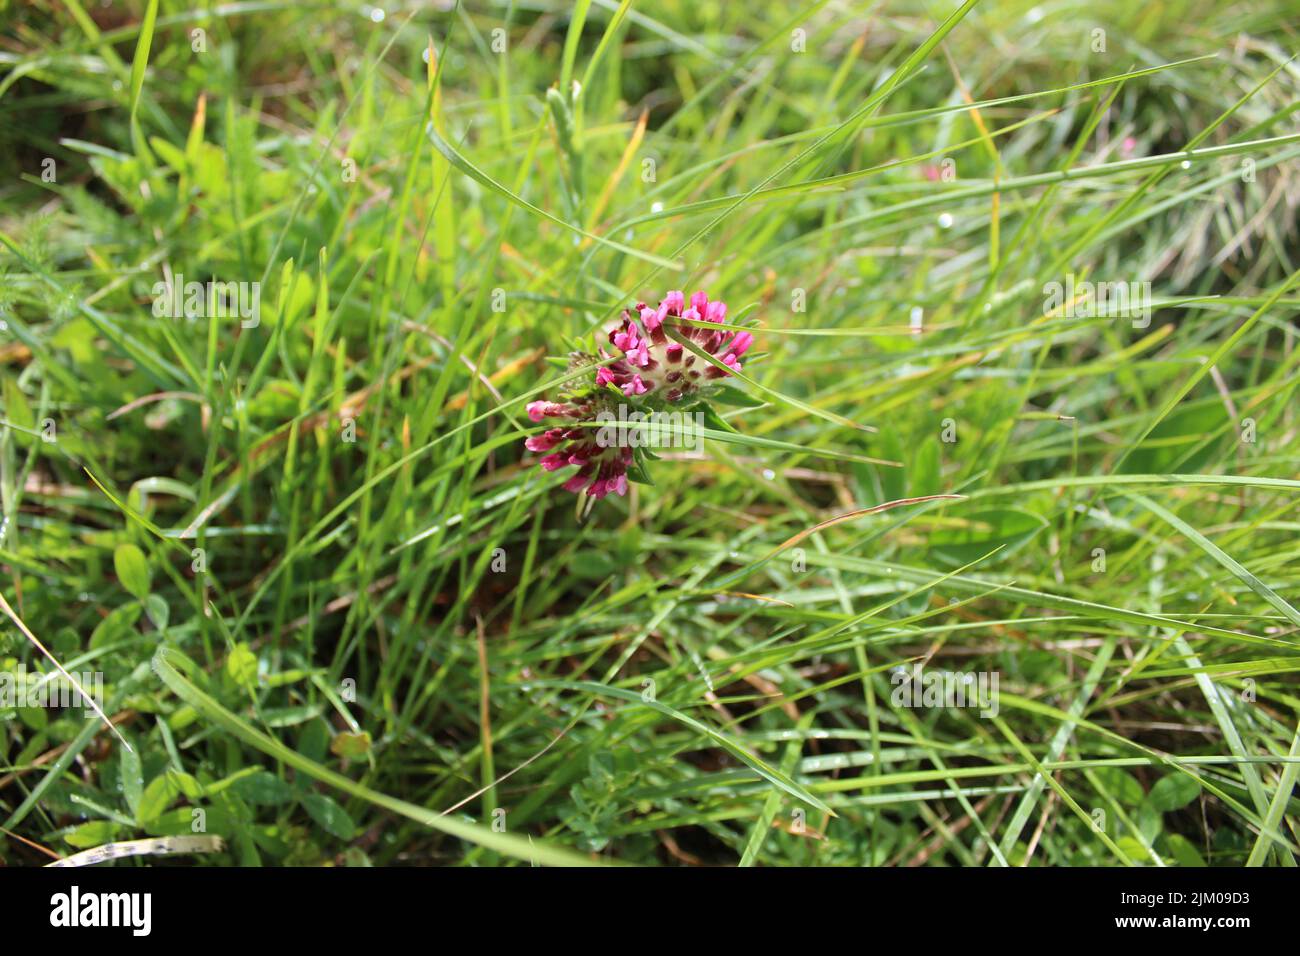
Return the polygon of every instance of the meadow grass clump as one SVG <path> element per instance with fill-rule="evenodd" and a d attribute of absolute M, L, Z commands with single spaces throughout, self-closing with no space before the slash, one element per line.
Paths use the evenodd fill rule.
<path fill-rule="evenodd" d="M 0 51 L 0 672 L 98 676 L 90 710 L 0 697 L 0 864 L 33 866 L 92 850 L 102 866 L 624 863 L 665 865 L 1292 866 L 1299 851 L 1300 435 L 1297 68 L 1288 2 L 836 4 L 613 2 L 385 6 L 131 2 L 7 7 Z M 652 440 L 681 424 L 690 445 Z"/>

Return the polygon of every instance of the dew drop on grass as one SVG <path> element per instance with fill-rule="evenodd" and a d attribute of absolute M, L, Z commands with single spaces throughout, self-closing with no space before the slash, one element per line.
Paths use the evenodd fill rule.
<path fill-rule="evenodd" d="M 765 479 L 770 481 L 775 479 L 775 472 L 771 469 L 763 469 L 762 475 Z"/>
<path fill-rule="evenodd" d="M 954 217 L 949 213 L 946 212 L 939 215 L 938 220 L 938 224 L 940 228 L 947 229 L 951 228 L 954 223 Z"/>

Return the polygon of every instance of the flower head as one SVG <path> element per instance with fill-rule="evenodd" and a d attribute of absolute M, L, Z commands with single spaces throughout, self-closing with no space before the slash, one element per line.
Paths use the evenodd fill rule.
<path fill-rule="evenodd" d="M 560 402 L 540 400 L 529 403 L 526 410 L 533 423 L 556 418 L 561 422 L 525 440 L 527 450 L 544 456 L 537 460 L 542 470 L 553 471 L 572 466 L 578 469 L 562 487 L 598 499 L 610 494 L 625 495 L 629 469 L 640 465 L 635 448 L 600 441 L 599 430 L 590 426 L 601 412 L 608 411 L 616 402 L 629 400 L 643 409 L 695 404 L 711 385 L 742 369 L 740 359 L 753 342 L 752 333 L 690 325 L 684 322 L 725 323 L 728 308 L 722 301 L 710 301 L 704 291 L 695 292 L 688 301 L 682 291 L 671 291 L 653 308 L 643 302 L 623 311 L 619 320 L 605 331 L 614 355 L 602 344 L 599 357 L 576 353 L 572 357 L 578 365 L 596 365 L 593 387 L 584 388 Z M 717 359 L 721 366 L 708 362 L 668 335 L 667 322 L 677 336 Z"/>
<path fill-rule="evenodd" d="M 633 448 L 600 443 L 597 429 L 576 424 L 560 424 L 527 439 L 525 445 L 528 450 L 537 453 L 548 453 L 537 462 L 544 471 L 553 471 L 573 465 L 578 469 L 564 484 L 565 489 L 576 493 L 585 490 L 589 496 L 599 499 L 611 492 L 624 496 L 627 486 L 627 470 L 634 460 Z M 544 416 L 584 421 L 595 421 L 595 402 L 586 400 L 569 403 L 533 403 L 529 406 L 531 418 L 533 405 L 544 406 Z"/>
<path fill-rule="evenodd" d="M 651 394 L 665 402 L 674 403 L 699 394 L 701 390 L 730 375 L 730 371 L 708 362 L 668 336 L 664 320 L 674 318 L 697 322 L 725 323 L 728 307 L 721 301 L 710 301 L 704 291 L 693 293 L 688 304 L 682 291 L 669 291 L 655 309 L 640 301 L 633 309 L 624 309 L 620 318 L 607 332 L 608 342 L 620 355 L 597 371 L 596 385 L 614 384 L 627 396 Z M 752 333 L 678 324 L 673 327 L 680 336 L 716 358 L 728 369 L 741 371 L 740 358 L 752 343 Z M 611 358 L 610 353 L 602 346 L 601 359 Z"/>

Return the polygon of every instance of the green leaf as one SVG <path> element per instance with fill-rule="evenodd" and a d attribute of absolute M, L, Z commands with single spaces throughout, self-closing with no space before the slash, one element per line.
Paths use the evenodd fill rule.
<path fill-rule="evenodd" d="M 281 778 L 267 771 L 257 771 L 257 772 L 232 784 L 232 789 L 241 797 L 251 803 L 266 805 L 279 805 L 288 802 L 292 797 L 292 788 Z"/>
<path fill-rule="evenodd" d="M 238 685 L 245 688 L 252 688 L 256 686 L 258 674 L 258 661 L 256 656 L 246 643 L 235 644 L 226 661 L 225 670 L 229 677 Z"/>
<path fill-rule="evenodd" d="M 718 385 L 711 388 L 708 396 L 710 400 L 727 405 L 746 408 L 755 408 L 767 404 L 762 400 L 757 398 L 744 391 L 729 385 Z"/>
<path fill-rule="evenodd" d="M 1102 788 L 1104 793 L 1123 806 L 1135 805 L 1144 799 L 1145 795 L 1141 785 L 1133 775 L 1119 767 L 1102 766 L 1093 770 Z"/>
<path fill-rule="evenodd" d="M 104 820 L 97 820 L 77 826 L 63 837 L 68 844 L 79 849 L 89 848 L 102 845 L 113 841 L 119 829 L 118 825 L 110 821 Z"/>
<path fill-rule="evenodd" d="M 711 428 L 726 433 L 739 434 L 736 429 L 707 402 L 700 402 L 695 407 L 703 416 L 705 421 Z"/>
<path fill-rule="evenodd" d="M 17 376 L 6 376 L 3 384 L 5 404 L 3 412 L 5 418 L 9 423 L 22 429 L 34 430 L 36 425 L 35 417 L 28 402 L 19 385 Z"/>
<path fill-rule="evenodd" d="M 974 513 L 963 517 L 970 523 L 964 528 L 939 530 L 929 535 L 930 550 L 939 559 L 955 566 L 966 565 L 1000 547 L 1002 558 L 1023 546 L 1049 524 L 1043 517 L 1026 511 L 1014 509 L 1000 509 Z"/>
<path fill-rule="evenodd" d="M 321 794 L 312 793 L 303 795 L 300 802 L 315 822 L 328 832 L 342 840 L 351 840 L 355 833 L 355 825 L 343 807 L 331 798 Z"/>
<path fill-rule="evenodd" d="M 158 631 L 165 631 L 169 622 L 170 614 L 169 604 L 157 594 L 150 594 L 144 600 L 145 611 L 150 620 Z"/>
<path fill-rule="evenodd" d="M 1202 868 L 1206 866 L 1205 861 L 1195 846 L 1184 836 L 1174 833 L 1169 833 L 1164 838 L 1167 853 L 1181 866 Z"/>
<path fill-rule="evenodd" d="M 137 823 L 143 826 L 158 818 L 175 800 L 179 795 L 180 789 L 172 774 L 168 772 L 154 778 L 144 790 L 136 814 Z"/>
<path fill-rule="evenodd" d="M 568 566 L 570 571 L 582 579 L 592 581 L 603 580 L 617 571 L 617 567 L 608 553 L 598 550 L 585 550 L 576 553 L 571 559 Z"/>
<path fill-rule="evenodd" d="M 627 470 L 627 477 L 630 481 L 651 486 L 655 484 L 644 467 L 639 463 L 634 462 Z"/>
<path fill-rule="evenodd" d="M 135 626 L 143 612 L 142 604 L 132 602 L 120 606 L 109 612 L 91 633 L 89 645 L 92 650 L 97 650 L 136 635 Z"/>
<path fill-rule="evenodd" d="M 195 801 L 204 797 L 204 788 L 195 777 L 182 771 L 170 770 L 168 775 L 175 785 L 179 793 L 191 801 Z"/>
<path fill-rule="evenodd" d="M 1146 798 L 1148 805 L 1163 813 L 1178 810 L 1194 801 L 1200 794 L 1201 788 L 1196 780 L 1184 774 L 1174 773 L 1163 777 L 1155 783 Z"/>
<path fill-rule="evenodd" d="M 45 708 L 28 706 L 17 708 L 16 712 L 20 720 L 30 729 L 37 732 L 45 730 L 49 723 L 49 714 Z"/>
<path fill-rule="evenodd" d="M 1159 810 L 1148 804 L 1144 804 L 1137 809 L 1136 820 L 1138 830 L 1146 844 L 1153 844 L 1163 830 L 1163 817 Z"/>
<path fill-rule="evenodd" d="M 370 734 L 365 732 L 357 733 L 344 732 L 336 735 L 331 742 L 330 751 L 338 756 L 348 759 L 359 759 L 364 757 L 371 751 L 372 743 Z"/>
<path fill-rule="evenodd" d="M 126 590 L 142 602 L 148 595 L 150 588 L 150 574 L 147 560 L 139 547 L 130 543 L 120 545 L 115 549 L 114 556 L 115 572 L 120 582 Z"/>
<path fill-rule="evenodd" d="M 235 831 L 235 822 L 229 813 L 218 807 L 178 807 L 161 814 L 144 827 L 147 833 L 156 836 L 186 836 L 198 834 L 206 834 L 227 837 Z"/>
<path fill-rule="evenodd" d="M 1115 841 L 1120 850 L 1130 859 L 1139 863 L 1151 862 L 1151 854 L 1144 845 L 1133 836 L 1125 835 Z"/>

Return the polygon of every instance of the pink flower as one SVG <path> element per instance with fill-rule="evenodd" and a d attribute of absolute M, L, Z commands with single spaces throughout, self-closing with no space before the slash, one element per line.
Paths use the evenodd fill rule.
<path fill-rule="evenodd" d="M 676 318 L 698 322 L 725 323 L 728 311 L 725 301 L 710 300 L 705 291 L 697 291 L 690 296 L 689 305 L 682 291 L 670 291 L 654 309 L 642 301 L 622 312 L 621 320 L 608 331 L 608 342 L 621 356 L 596 372 L 597 386 L 615 385 L 628 397 L 649 394 L 668 402 L 676 402 L 696 395 L 700 390 L 742 368 L 739 359 L 753 342 L 752 333 L 744 331 L 730 335 L 727 330 L 714 331 L 671 321 Z M 704 360 L 668 337 L 668 328 L 717 359 L 725 369 Z M 603 350 L 601 358 L 610 358 L 609 353 Z"/>
<path fill-rule="evenodd" d="M 555 403 L 543 400 L 531 402 L 527 405 L 527 412 L 531 422 L 540 422 L 543 418 L 560 416 L 569 417 L 576 417 L 577 413 L 573 406 L 561 403 Z"/>
<path fill-rule="evenodd" d="M 729 353 L 735 357 L 740 357 L 749 347 L 753 340 L 752 334 L 746 331 L 743 331 L 736 334 L 734 338 L 721 350 L 725 354 Z"/>
<path fill-rule="evenodd" d="M 601 347 L 594 387 L 565 402 L 535 401 L 526 405 L 530 421 L 539 422 L 546 418 L 569 419 L 568 423 L 547 429 L 526 439 L 526 450 L 543 455 L 537 462 L 547 472 L 571 466 L 579 469 L 562 484 L 568 492 L 585 493 L 593 499 L 626 494 L 628 469 L 636 463 L 634 448 L 602 441 L 602 429 L 594 427 L 599 413 L 608 412 L 620 400 L 607 386 L 616 386 L 626 399 L 649 398 L 649 409 L 662 408 L 664 403 L 693 402 L 712 384 L 742 369 L 740 359 L 754 342 L 752 332 L 692 326 L 688 321 L 725 324 L 728 310 L 724 301 L 710 301 L 705 291 L 696 291 L 688 301 L 682 291 L 669 291 L 655 308 L 642 301 L 623 311 L 620 320 L 607 330 L 607 340 L 616 355 Z M 593 364 L 596 357 L 578 354 L 579 361 Z M 699 350 L 715 358 L 713 363 L 699 357 Z M 669 337 L 670 331 L 691 347 Z"/>
<path fill-rule="evenodd" d="M 626 473 L 633 460 L 633 448 L 602 444 L 597 429 L 573 425 L 551 428 L 526 440 L 525 445 L 529 451 L 542 452 L 557 448 L 554 452 L 538 460 L 539 467 L 548 472 L 567 467 L 577 467 L 578 471 L 563 484 L 564 489 L 576 493 L 585 490 L 592 498 L 602 498 L 612 491 L 623 496 L 627 489 Z M 570 403 L 537 402 L 544 417 L 564 417 L 594 422 L 596 413 L 593 400 Z"/>
<path fill-rule="evenodd" d="M 549 451 L 564 439 L 565 429 L 555 428 L 548 430 L 540 435 L 531 437 L 526 440 L 525 445 L 528 450 L 539 453 Z"/>

